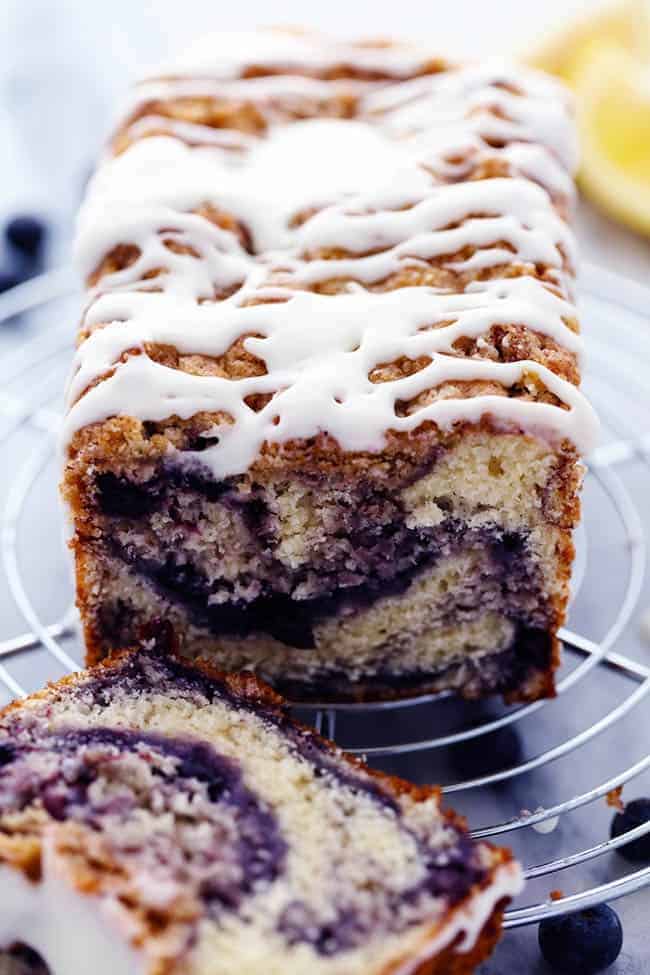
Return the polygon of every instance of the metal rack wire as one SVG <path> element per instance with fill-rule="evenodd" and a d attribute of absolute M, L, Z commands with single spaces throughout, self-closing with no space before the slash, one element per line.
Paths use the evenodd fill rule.
<path fill-rule="evenodd" d="M 641 464 L 650 490 L 650 408 L 647 426 L 633 429 L 612 397 L 612 380 L 625 394 L 650 404 L 650 383 L 644 380 L 634 357 L 619 350 L 613 363 L 606 337 L 590 336 L 592 396 L 612 435 L 588 460 L 588 476 L 608 498 L 620 540 L 627 552 L 626 579 L 607 630 L 597 641 L 570 629 L 561 631 L 566 656 L 577 663 L 558 684 L 559 698 L 580 688 L 588 675 L 596 671 L 614 674 L 625 681 L 629 693 L 592 723 L 517 765 L 487 775 L 445 786 L 445 793 L 468 792 L 515 780 L 532 771 L 549 766 L 610 731 L 650 695 L 650 668 L 621 652 L 619 648 L 635 610 L 643 587 L 647 556 L 644 520 L 626 482 L 626 464 Z M 0 551 L 6 584 L 24 631 L 0 639 L 0 680 L 11 697 L 26 693 L 15 671 L 15 663 L 41 651 L 49 662 L 45 676 L 52 678 L 78 667 L 75 613 L 70 609 L 54 622 L 46 623 L 36 602 L 18 552 L 25 519 L 26 498 L 39 489 L 40 479 L 55 451 L 60 412 L 51 404 L 58 401 L 60 383 L 53 368 L 69 359 L 72 322 L 61 314 L 58 326 L 36 327 L 28 340 L 18 342 L 0 362 L 0 445 L 31 432 L 34 444 L 7 482 L 8 486 L 0 515 Z M 347 750 L 364 754 L 370 759 L 395 758 L 461 744 L 530 718 L 548 705 L 541 701 L 509 709 L 497 716 L 447 734 L 419 735 L 407 741 L 379 740 L 370 745 L 346 743 Z M 511 928 L 627 895 L 650 884 L 650 865 L 567 896 L 513 908 L 506 913 L 505 926 Z M 473 829 L 473 836 L 484 838 L 504 835 L 547 822 L 594 802 L 650 769 L 650 753 L 579 794 L 568 796 L 546 808 Z M 377 715 L 417 708 L 436 709 L 440 696 L 427 695 L 413 700 L 369 705 L 313 705 L 310 717 L 316 727 L 331 738 L 337 738 L 338 719 L 351 715 L 377 723 Z M 68 270 L 47 274 L 0 298 L 0 322 L 26 310 L 54 302 L 73 288 Z M 636 313 L 650 306 L 650 292 L 599 269 L 587 268 L 584 284 L 589 295 L 613 310 L 627 308 Z M 542 877 L 582 865 L 650 832 L 650 822 L 624 835 L 524 868 L 529 879 Z M 582 546 L 583 565 L 573 584 L 577 591 L 584 576 L 587 537 Z M 44 544 L 56 544 L 59 529 L 50 523 Z M 645 344 L 650 351 L 650 330 Z"/>

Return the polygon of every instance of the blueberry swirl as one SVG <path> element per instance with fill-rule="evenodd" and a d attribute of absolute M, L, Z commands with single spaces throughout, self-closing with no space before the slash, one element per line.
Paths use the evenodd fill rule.
<path fill-rule="evenodd" d="M 273 882 L 281 872 L 287 847 L 272 811 L 243 783 L 238 765 L 203 742 L 167 738 L 160 735 L 127 730 L 95 729 L 61 731 L 27 742 L 0 742 L 0 812 L 6 822 L 11 813 L 24 813 L 31 808 L 44 812 L 49 820 L 77 823 L 107 840 L 114 861 L 131 875 L 170 894 L 191 891 L 212 917 L 225 909 L 236 910 L 244 898 Z"/>

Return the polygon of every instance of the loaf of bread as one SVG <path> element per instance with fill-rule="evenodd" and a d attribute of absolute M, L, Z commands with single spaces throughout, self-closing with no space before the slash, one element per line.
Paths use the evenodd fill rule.
<path fill-rule="evenodd" d="M 406 44 L 344 44 L 309 34 L 265 32 L 206 38 L 192 51 L 139 87 L 89 190 L 79 221 L 78 254 L 89 292 L 68 399 L 64 492 L 72 518 L 78 601 L 91 663 L 118 647 L 145 640 L 160 619 L 172 627 L 181 654 L 206 657 L 225 670 L 251 669 L 293 700 L 379 699 L 450 689 L 471 697 L 497 692 L 514 701 L 552 695 L 573 556 L 572 531 L 579 517 L 580 456 L 593 442 L 596 420 L 578 388 L 581 346 L 572 295 L 576 247 L 569 227 L 575 147 L 569 104 L 561 86 L 539 74 L 506 64 L 456 65 Z"/>

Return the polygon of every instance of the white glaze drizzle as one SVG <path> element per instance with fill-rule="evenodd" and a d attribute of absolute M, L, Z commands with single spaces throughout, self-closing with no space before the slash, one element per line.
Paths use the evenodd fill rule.
<path fill-rule="evenodd" d="M 46 840 L 44 844 L 42 879 L 37 883 L 28 881 L 21 872 L 9 866 L 0 866 L 0 879 L 3 891 L 3 910 L 0 916 L 0 949 L 19 943 L 28 945 L 39 953 L 53 975 L 87 975 L 90 959 L 94 975 L 144 975 L 151 970 L 151 959 L 147 959 L 146 945 L 140 950 L 131 945 L 132 934 L 126 912 L 115 900 L 80 894 L 70 883 Z M 499 901 L 516 896 L 523 887 L 521 868 L 513 861 L 497 868 L 488 887 L 472 896 L 452 912 L 447 922 L 431 936 L 426 938 L 416 956 L 396 969 L 396 975 L 410 975 L 427 959 L 435 956 L 460 936 L 457 951 L 466 952 L 473 948 L 483 927 Z"/>
<path fill-rule="evenodd" d="M 285 122 L 288 116 L 305 117 L 318 115 L 319 109 L 332 107 L 330 114 L 336 115 L 343 103 L 341 99 L 355 98 L 375 84 L 350 80 L 329 82 L 302 76 L 282 75 L 231 81 L 218 81 L 207 79 L 180 79 L 147 81 L 135 86 L 124 108 L 123 117 L 135 116 L 135 122 L 127 127 L 130 138 L 137 138 L 142 129 L 143 112 L 175 99 L 192 100 L 210 99 L 225 104 L 253 104 L 267 123 Z M 216 130 L 201 126 L 205 141 L 216 141 L 226 134 L 245 144 L 257 138 L 251 134 L 222 128 Z M 196 141 L 197 127 L 177 119 L 167 118 L 167 126 L 189 142 Z"/>
<path fill-rule="evenodd" d="M 412 265 L 471 246 L 479 249 L 482 266 L 511 263 L 515 259 L 530 263 L 542 262 L 560 271 L 563 264 L 560 246 L 573 264 L 575 258 L 572 234 L 553 210 L 543 189 L 526 179 L 509 178 L 436 185 L 428 171 L 408 160 L 408 153 L 400 143 L 391 143 L 360 123 L 322 119 L 285 125 L 249 152 L 247 166 L 238 165 L 226 150 L 190 148 L 177 139 L 164 136 L 145 139 L 99 169 L 80 217 L 77 240 L 77 259 L 82 272 L 88 276 L 115 243 L 129 240 L 143 250 L 143 261 L 129 278 L 135 281 L 142 272 L 163 265 L 158 228 L 191 229 L 228 253 L 222 272 L 215 266 L 216 284 L 228 283 L 252 264 L 232 235 L 187 212 L 206 202 L 235 215 L 250 229 L 257 250 L 267 252 L 267 258 L 294 267 L 299 281 L 306 284 L 339 277 L 349 277 L 370 283 Z M 310 261 L 297 267 L 294 259 L 324 247 L 337 247 L 357 254 L 384 249 L 370 256 L 339 261 Z M 345 203 L 326 206 L 294 231 L 289 226 L 292 217 L 311 206 L 322 205 L 344 196 Z M 186 260 L 186 275 L 176 275 L 176 287 L 187 288 L 194 273 Z M 349 192 L 368 173 L 364 193 Z M 123 278 L 103 281 L 103 289 L 123 284 Z M 504 240 L 513 250 L 489 246 Z M 344 147 L 357 151 L 352 162 Z M 464 266 L 451 262 L 448 266 L 461 271 Z M 237 253 L 247 265 L 232 260 Z M 477 256 L 465 269 L 477 266 Z"/>
<path fill-rule="evenodd" d="M 264 139 L 165 120 L 169 135 L 145 138 L 99 169 L 80 217 L 77 247 L 79 266 L 87 276 L 117 243 L 135 243 L 141 254 L 131 268 L 103 277 L 85 320 L 88 328 L 103 324 L 79 349 L 70 389 L 66 436 L 115 414 L 154 420 L 206 411 L 226 414 L 232 421 L 209 433 L 220 441 L 200 454 L 218 477 L 246 471 L 265 442 L 283 442 L 328 431 L 347 450 L 381 450 L 387 430 L 409 431 L 428 419 L 444 428 L 490 415 L 496 423 L 556 441 L 567 438 L 586 452 L 597 434 L 594 415 L 578 389 L 534 362 L 504 363 L 455 355 L 451 344 L 463 335 L 480 340 L 493 324 L 523 324 L 579 355 L 580 340 L 567 324 L 576 317 L 569 298 L 575 253 L 571 232 L 555 211 L 547 191 L 569 197 L 575 152 L 565 101 L 554 82 L 501 65 L 450 71 L 385 86 L 365 85 L 357 120 L 312 119 L 284 124 L 273 121 Z M 305 94 L 322 99 L 330 83 L 302 77 L 236 80 L 242 70 L 235 44 L 220 69 L 201 59 L 174 72 L 182 78 L 142 87 L 137 98 L 172 98 L 192 86 L 254 100 Z M 437 266 L 459 273 L 511 265 L 545 265 L 547 284 L 527 276 L 472 284 L 460 295 L 420 287 L 372 294 L 363 287 L 434 259 Z M 238 380 L 193 375 L 162 366 L 145 355 L 148 342 L 174 345 L 181 353 L 219 356 L 244 335 L 246 348 L 265 362 L 267 375 Z M 486 381 L 506 388 L 535 375 L 563 406 L 495 395 L 436 400 L 410 416 L 396 416 L 396 404 L 446 382 Z M 246 62 L 321 70 L 325 64 L 350 63 L 334 49 L 319 54 L 324 60 L 296 53 L 315 42 L 290 38 L 285 49 L 275 35 L 264 35 L 264 53 L 247 54 Z M 367 378 L 374 367 L 404 356 L 430 356 L 432 363 L 413 375 L 382 384 Z M 235 235 L 190 212 L 206 204 L 234 216 L 251 234 L 257 256 L 246 253 Z M 513 176 L 450 183 L 470 158 L 505 158 Z M 294 290 L 337 278 L 348 280 L 347 293 L 328 296 Z M 246 405 L 247 396 L 271 392 L 273 400 L 257 414 Z M 196 303 L 237 284 L 242 287 L 227 301 Z M 170 252 L 164 240 L 189 246 L 199 257 Z M 344 257 L 320 258 L 322 248 L 338 248 Z M 313 209 L 318 211 L 296 227 L 292 217 Z M 162 268 L 165 272 L 146 282 L 144 274 Z"/>
<path fill-rule="evenodd" d="M 76 890 L 66 875 L 66 868 L 57 856 L 47 836 L 43 840 L 42 875 L 39 882 L 31 882 L 21 872 L 10 866 L 0 865 L 0 883 L 2 887 L 2 910 L 0 914 L 0 948 L 7 948 L 16 943 L 27 944 L 43 958 L 51 975 L 87 975 L 90 968 L 95 975 L 144 975 L 148 967 L 141 953 L 130 945 L 132 932 L 126 910 L 114 899 L 84 895 Z"/>

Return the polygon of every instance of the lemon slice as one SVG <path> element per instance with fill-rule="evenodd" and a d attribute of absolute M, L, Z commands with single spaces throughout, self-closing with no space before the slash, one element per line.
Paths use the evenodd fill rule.
<path fill-rule="evenodd" d="M 623 49 L 601 46 L 583 67 L 575 80 L 577 103 L 577 117 L 582 146 L 582 165 L 578 179 L 583 192 L 610 215 L 638 231 L 650 235 L 650 66 L 643 65 Z"/>
<path fill-rule="evenodd" d="M 577 19 L 561 32 L 553 34 L 531 51 L 527 51 L 524 60 L 532 66 L 559 76 L 571 84 L 584 66 L 593 58 L 598 47 L 604 44 L 621 47 L 643 60 L 650 59 L 650 3 L 646 0 L 619 0 L 614 3 L 609 3 L 600 10 Z"/>

